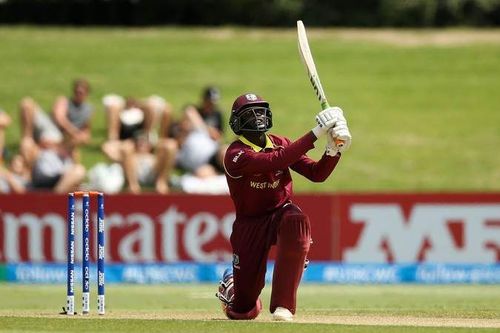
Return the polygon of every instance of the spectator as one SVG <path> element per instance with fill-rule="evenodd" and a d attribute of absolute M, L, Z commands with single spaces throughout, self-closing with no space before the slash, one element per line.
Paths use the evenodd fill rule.
<path fill-rule="evenodd" d="M 43 137 L 49 137 L 58 141 L 64 138 L 67 146 L 72 154 L 74 159 L 78 160 L 79 158 L 76 147 L 80 145 L 90 143 L 91 135 L 90 123 L 92 111 L 92 106 L 86 101 L 90 91 L 90 84 L 84 79 L 76 79 L 73 84 L 73 94 L 71 97 L 59 96 L 56 100 L 53 107 L 51 116 L 48 116 L 32 98 L 28 97 L 23 98 L 20 104 L 22 133 L 21 148 L 21 152 L 24 158 L 28 161 L 33 161 L 34 157 L 28 155 L 37 149 L 32 146 L 39 144 L 44 145 Z"/>
<path fill-rule="evenodd" d="M 120 162 L 121 156 L 121 146 L 124 140 L 133 139 L 137 133 L 147 133 L 149 140 L 154 141 L 156 137 L 152 126 L 160 120 L 162 129 L 169 126 L 171 114 L 171 106 L 163 98 L 154 95 L 149 97 L 143 101 L 130 97 L 126 99 L 118 95 L 111 94 L 104 97 L 103 102 L 106 110 L 108 126 L 107 141 L 103 144 L 102 149 L 106 156 L 115 162 Z"/>
<path fill-rule="evenodd" d="M 196 108 L 192 105 L 188 105 L 184 109 L 182 117 L 173 129 L 172 133 L 179 148 L 176 158 L 176 166 L 183 170 L 201 178 L 205 178 L 216 175 L 222 170 L 221 165 L 222 158 L 226 147 L 221 145 L 219 141 L 213 139 L 210 135 L 210 130 L 208 125 L 203 120 Z"/>
<path fill-rule="evenodd" d="M 18 154 L 11 159 L 8 170 L 0 166 L 0 193 L 23 193 L 29 188 L 31 176 L 26 164 L 22 156 Z"/>
<path fill-rule="evenodd" d="M 31 167 L 31 184 L 33 189 L 39 189 L 52 190 L 57 193 L 66 193 L 75 190 L 81 184 L 85 177 L 85 169 L 82 165 L 75 162 L 72 157 L 71 153 L 63 143 L 60 137 L 56 135 L 50 136 L 55 133 L 45 132 L 40 138 L 41 144 L 32 146 L 27 155 L 32 159 L 27 162 Z"/>
<path fill-rule="evenodd" d="M 181 119 L 177 122 L 173 124 L 168 134 L 175 139 L 178 146 L 178 153 L 176 157 L 176 166 L 194 176 L 203 179 L 219 175 L 223 173 L 222 161 L 227 146 L 222 144 L 223 134 L 223 117 L 221 112 L 218 107 L 218 102 L 220 98 L 220 94 L 218 89 L 214 87 L 208 87 L 203 90 L 201 104 L 197 107 L 193 105 L 188 105 L 184 108 Z"/>
<path fill-rule="evenodd" d="M 0 109 L 0 193 L 8 193 L 12 192 L 17 193 L 22 193 L 25 191 L 29 181 L 29 173 L 25 166 L 23 158 L 19 155 L 14 156 L 11 161 L 8 169 L 3 166 L 6 154 L 5 145 L 5 133 L 6 129 L 11 123 L 11 119 L 7 113 Z"/>
<path fill-rule="evenodd" d="M 224 122 L 222 113 L 219 108 L 218 103 L 220 99 L 220 94 L 219 90 L 215 87 L 209 86 L 204 89 L 202 95 L 202 100 L 201 104 L 196 108 L 207 126 L 207 129 L 211 138 L 218 141 L 221 140 L 223 133 L 223 124 Z"/>
<path fill-rule="evenodd" d="M 75 146 L 89 143 L 91 138 L 91 132 L 90 123 L 92 111 L 92 106 L 86 101 L 90 92 L 90 86 L 87 80 L 81 79 L 74 80 L 73 89 L 73 95 L 71 98 L 62 96 L 58 97 L 53 108 L 53 117 L 56 123 L 63 133 L 66 139 L 70 142 L 71 146 Z"/>
<path fill-rule="evenodd" d="M 153 95 L 142 101 L 133 97 L 124 98 L 118 95 L 110 94 L 103 97 L 103 103 L 105 107 L 108 118 L 108 140 L 123 140 L 133 138 L 136 131 L 151 133 L 154 124 L 162 115 L 166 113 L 170 116 L 171 112 L 171 105 L 159 96 Z"/>
<path fill-rule="evenodd" d="M 169 192 L 168 179 L 174 164 L 175 148 L 171 144 L 172 140 L 163 139 L 159 140 L 154 152 L 153 146 L 148 138 L 148 135 L 144 132 L 137 132 L 133 140 L 126 140 L 120 146 L 120 160 L 122 164 L 128 184 L 129 191 L 133 193 L 141 193 L 141 186 L 154 186 L 157 193 L 165 194 Z M 174 149 L 174 153 L 170 152 Z"/>

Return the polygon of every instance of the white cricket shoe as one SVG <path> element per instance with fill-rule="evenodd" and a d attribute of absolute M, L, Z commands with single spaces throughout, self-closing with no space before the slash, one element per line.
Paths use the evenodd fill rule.
<path fill-rule="evenodd" d="M 288 309 L 281 307 L 277 307 L 272 315 L 273 316 L 273 320 L 278 321 L 292 321 L 293 319 L 293 315 Z"/>

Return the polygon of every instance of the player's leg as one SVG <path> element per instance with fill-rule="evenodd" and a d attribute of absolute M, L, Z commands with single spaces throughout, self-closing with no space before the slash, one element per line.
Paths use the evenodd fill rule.
<path fill-rule="evenodd" d="M 296 308 L 296 297 L 297 291 L 302 275 L 307 254 L 309 250 L 311 238 L 310 229 L 310 223 L 308 217 L 296 206 L 291 204 L 284 208 L 283 212 L 279 217 L 277 235 L 277 255 L 274 269 L 271 300 L 270 311 L 275 314 L 275 319 L 292 320 L 292 316 L 278 316 L 277 308 L 283 308 L 294 315 Z"/>
<path fill-rule="evenodd" d="M 233 232 L 231 236 L 231 244 L 233 248 L 233 262 L 234 296 L 232 304 L 226 310 L 226 315 L 231 319 L 254 319 L 260 313 L 262 306 L 259 296 L 265 284 L 265 276 L 268 253 L 271 241 L 270 240 L 272 233 L 269 229 L 271 225 L 268 220 L 263 220 L 252 223 L 235 223 L 233 226 Z"/>
<path fill-rule="evenodd" d="M 235 311 L 233 308 L 233 303 L 235 298 L 234 287 L 234 278 L 232 269 L 226 269 L 223 275 L 222 279 L 219 283 L 219 289 L 216 295 L 221 302 L 223 312 L 229 319 L 238 320 L 250 320 L 254 319 L 258 316 L 262 309 L 262 303 L 259 297 L 253 304 L 255 305 L 249 310 L 244 312 Z"/>

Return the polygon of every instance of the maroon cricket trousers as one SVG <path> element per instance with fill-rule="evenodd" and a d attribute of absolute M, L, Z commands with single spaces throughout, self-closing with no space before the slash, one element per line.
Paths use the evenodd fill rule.
<path fill-rule="evenodd" d="M 254 307 L 265 284 L 266 265 L 271 246 L 277 245 L 276 258 L 273 275 L 270 311 L 274 312 L 277 306 L 289 309 L 294 315 L 296 308 L 296 294 L 302 275 L 305 261 L 311 242 L 311 236 L 309 219 L 296 205 L 288 203 L 268 215 L 260 217 L 252 217 L 236 218 L 230 240 L 233 250 L 233 266 L 235 295 L 231 310 L 241 314 L 251 311 Z"/>

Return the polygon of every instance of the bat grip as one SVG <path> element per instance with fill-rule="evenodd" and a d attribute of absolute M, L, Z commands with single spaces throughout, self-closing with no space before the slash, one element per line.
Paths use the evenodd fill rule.
<path fill-rule="evenodd" d="M 337 147 L 338 148 L 342 148 L 344 146 L 345 142 L 342 140 L 337 138 L 336 140 L 335 138 L 335 143 Z"/>

